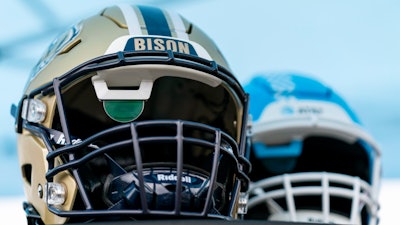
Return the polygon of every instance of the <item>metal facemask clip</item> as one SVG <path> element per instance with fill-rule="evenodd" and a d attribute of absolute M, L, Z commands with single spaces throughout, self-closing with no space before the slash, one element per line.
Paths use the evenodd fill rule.
<path fill-rule="evenodd" d="M 249 196 L 247 192 L 240 192 L 239 196 L 238 205 L 238 214 L 244 215 L 247 214 L 248 208 L 248 200 Z"/>

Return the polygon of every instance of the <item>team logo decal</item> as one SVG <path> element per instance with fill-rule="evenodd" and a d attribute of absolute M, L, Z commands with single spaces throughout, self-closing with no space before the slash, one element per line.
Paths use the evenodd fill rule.
<path fill-rule="evenodd" d="M 58 54 L 69 44 L 74 41 L 82 29 L 82 24 L 78 24 L 74 26 L 73 26 L 68 30 L 52 42 L 43 55 L 39 61 L 33 69 L 31 74 L 30 79 L 33 79 L 41 70 L 47 66 L 52 59 Z"/>
<path fill-rule="evenodd" d="M 323 114 L 323 108 L 321 107 L 310 105 L 285 105 L 281 107 L 281 114 L 284 115 L 319 115 Z"/>

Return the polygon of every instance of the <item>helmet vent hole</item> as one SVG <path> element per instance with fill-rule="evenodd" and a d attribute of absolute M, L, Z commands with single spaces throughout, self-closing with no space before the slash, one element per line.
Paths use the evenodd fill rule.
<path fill-rule="evenodd" d="M 31 184 L 32 172 L 32 165 L 30 164 L 26 164 L 22 166 L 22 174 L 26 181 L 30 184 Z"/>
<path fill-rule="evenodd" d="M 192 32 L 193 25 L 191 24 L 190 24 L 187 30 L 187 34 L 191 34 Z"/>

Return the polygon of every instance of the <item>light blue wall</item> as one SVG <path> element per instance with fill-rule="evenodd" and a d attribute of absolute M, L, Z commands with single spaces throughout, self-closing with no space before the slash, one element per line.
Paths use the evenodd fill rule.
<path fill-rule="evenodd" d="M 178 12 L 196 24 L 212 37 L 225 55 L 240 81 L 247 82 L 253 74 L 261 72 L 290 71 L 313 75 L 330 85 L 342 95 L 353 108 L 364 124 L 380 145 L 383 151 L 383 178 L 400 178 L 400 121 L 400 101 L 398 97 L 400 88 L 400 2 L 393 0 L 374 1 L 370 0 L 328 0 L 324 1 L 316 0 L 247 1 L 211 0 L 183 1 L 175 0 L 166 5 L 164 1 L 143 1 L 138 3 L 161 4 L 165 7 Z M 0 76 L 3 80 L 0 84 L 0 135 L 0 176 L 2 180 L 0 190 L 0 194 L 22 194 L 22 188 L 18 169 L 12 118 L 9 112 L 11 103 L 16 103 L 21 95 L 22 89 L 32 66 L 52 38 L 60 32 L 57 28 L 67 27 L 87 13 L 91 14 L 100 10 L 102 6 L 125 1 L 56 1 L 47 0 L 42 2 L 54 13 L 55 22 L 38 19 L 35 15 L 33 6 L 22 5 L 23 1 L 5 1 L 0 10 L 0 26 L 8 28 L 0 30 Z M 46 35 L 32 35 L 48 28 Z"/>

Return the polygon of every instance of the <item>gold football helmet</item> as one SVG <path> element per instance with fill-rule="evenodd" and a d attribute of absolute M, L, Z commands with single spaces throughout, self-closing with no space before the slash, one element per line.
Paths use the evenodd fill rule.
<path fill-rule="evenodd" d="M 232 74 L 224 58 L 212 40 L 196 26 L 177 14 L 158 8 L 146 6 L 120 5 L 106 8 L 98 14 L 83 20 L 53 41 L 32 72 L 18 106 L 13 106 L 13 114 L 16 120 L 19 159 L 27 201 L 23 204 L 30 224 L 59 224 L 102 220 L 176 218 L 212 218 L 235 219 L 246 210 L 246 195 L 250 165 L 246 158 L 248 97 L 237 80 Z"/>

